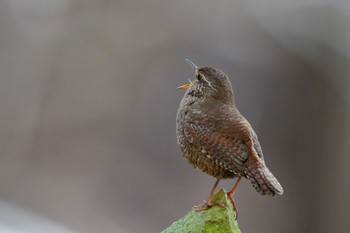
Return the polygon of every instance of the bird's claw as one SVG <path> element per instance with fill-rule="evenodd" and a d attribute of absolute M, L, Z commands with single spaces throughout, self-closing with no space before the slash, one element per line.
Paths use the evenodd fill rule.
<path fill-rule="evenodd" d="M 204 203 L 200 205 L 196 206 L 193 207 L 193 209 L 197 212 L 202 211 L 214 206 L 226 207 L 226 203 L 220 202 L 214 202 L 208 201 L 204 201 Z"/>

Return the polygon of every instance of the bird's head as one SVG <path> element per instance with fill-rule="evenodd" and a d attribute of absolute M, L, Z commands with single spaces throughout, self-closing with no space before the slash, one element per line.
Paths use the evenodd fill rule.
<path fill-rule="evenodd" d="M 190 83 L 179 86 L 178 89 L 187 89 L 184 98 L 188 98 L 194 100 L 208 100 L 225 102 L 230 103 L 234 103 L 234 96 L 231 83 L 227 76 L 221 71 L 215 68 L 211 67 L 199 67 L 192 62 L 186 58 L 186 62 L 190 64 L 194 68 L 195 72 L 195 77 L 193 81 L 190 81 Z"/>

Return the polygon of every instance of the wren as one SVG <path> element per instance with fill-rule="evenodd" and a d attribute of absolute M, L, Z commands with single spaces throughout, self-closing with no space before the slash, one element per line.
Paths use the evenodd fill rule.
<path fill-rule="evenodd" d="M 176 124 L 177 142 L 184 157 L 192 166 L 216 178 L 216 181 L 206 201 L 201 205 L 194 208 L 198 211 L 203 210 L 215 205 L 223 206 L 223 204 L 212 202 L 212 198 L 221 179 L 237 178 L 235 185 L 227 194 L 232 203 L 236 211 L 236 207 L 233 197 L 240 181 L 242 177 L 248 179 L 257 192 L 263 195 L 275 196 L 283 194 L 283 189 L 278 181 L 266 166 L 262 150 L 256 134 L 249 123 L 241 114 L 236 107 L 234 94 L 231 83 L 226 74 L 216 68 L 208 67 L 198 67 L 192 61 L 186 60 L 195 70 L 195 79 L 188 84 L 183 85 L 177 88 L 188 89 L 182 99 L 177 113 Z"/>

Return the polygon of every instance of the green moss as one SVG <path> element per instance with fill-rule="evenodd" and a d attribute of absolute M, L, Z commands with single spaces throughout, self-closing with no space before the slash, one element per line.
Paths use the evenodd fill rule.
<path fill-rule="evenodd" d="M 213 202 L 222 202 L 226 204 L 226 207 L 215 206 L 203 211 L 197 212 L 193 210 L 188 213 L 183 217 L 174 223 L 169 227 L 161 233 L 240 233 L 237 222 L 235 219 L 235 214 L 236 214 L 233 210 L 232 204 L 228 198 L 225 191 L 222 189 L 217 192 L 213 198 Z"/>

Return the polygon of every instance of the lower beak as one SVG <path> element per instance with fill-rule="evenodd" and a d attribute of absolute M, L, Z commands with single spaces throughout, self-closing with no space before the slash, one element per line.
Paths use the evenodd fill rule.
<path fill-rule="evenodd" d="M 179 89 L 189 89 L 187 88 L 191 87 L 192 84 L 191 83 L 189 84 L 185 84 L 178 87 L 176 88 Z"/>

